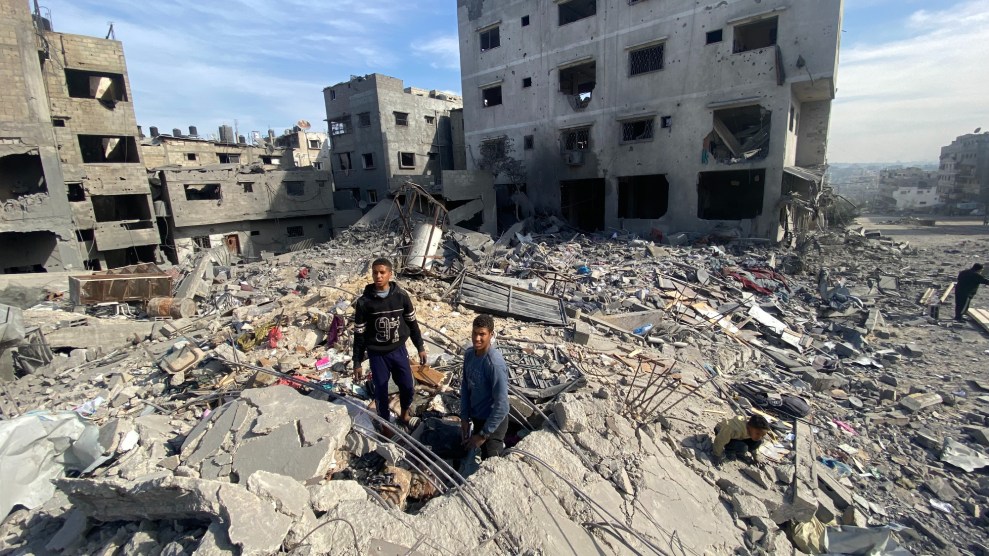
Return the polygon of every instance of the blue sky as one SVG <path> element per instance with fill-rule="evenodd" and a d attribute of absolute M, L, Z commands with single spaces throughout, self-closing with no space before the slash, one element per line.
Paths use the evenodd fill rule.
<path fill-rule="evenodd" d="M 403 79 L 407 85 L 460 92 L 455 0 L 228 0 L 224 2 L 181 0 L 138 2 L 131 0 L 44 0 L 57 31 L 104 37 L 111 20 L 125 50 L 138 121 L 146 129 L 154 124 L 163 131 L 197 125 L 202 135 L 235 120 L 242 134 L 274 128 L 278 133 L 302 118 L 325 130 L 322 88 L 357 75 L 379 72 Z M 936 161 L 940 148 L 956 136 L 989 124 L 989 0 L 847 0 L 838 82 L 839 92 L 833 111 L 829 155 L 830 162 Z"/>

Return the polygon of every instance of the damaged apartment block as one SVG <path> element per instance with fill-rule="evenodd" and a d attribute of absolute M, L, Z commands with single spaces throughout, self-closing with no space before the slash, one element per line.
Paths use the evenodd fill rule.
<path fill-rule="evenodd" d="M 546 213 L 563 217 L 569 224 L 585 231 L 620 229 L 645 235 L 742 237 L 783 241 L 820 224 L 818 215 L 832 198 L 822 179 L 831 107 L 835 94 L 842 2 L 764 0 L 758 3 L 730 2 L 684 8 L 660 2 L 617 0 L 558 0 L 548 10 L 523 3 L 459 2 L 458 12 L 468 169 L 481 169 L 476 152 L 491 138 L 502 137 L 525 148 L 514 154 L 525 174 L 520 178 L 496 175 L 495 190 L 508 188 L 525 194 L 500 195 L 499 215 Z"/>

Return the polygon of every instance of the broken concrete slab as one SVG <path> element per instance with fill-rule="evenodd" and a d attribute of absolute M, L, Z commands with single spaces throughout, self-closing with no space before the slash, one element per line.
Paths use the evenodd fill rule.
<path fill-rule="evenodd" d="M 902 397 L 899 401 L 899 405 L 912 412 L 916 412 L 941 404 L 944 400 L 939 394 L 933 393 L 915 393 Z"/>
<path fill-rule="evenodd" d="M 257 471 L 262 470 L 291 477 L 299 481 L 305 481 L 322 478 L 335 462 L 335 448 L 342 446 L 342 442 L 336 443 L 331 440 L 326 440 L 308 447 L 303 446 L 296 423 L 289 423 L 279 427 L 269 434 L 248 439 L 238 446 L 233 456 L 233 471 L 238 476 L 240 481 Z"/>
<path fill-rule="evenodd" d="M 267 555 L 278 551 L 292 523 L 290 518 L 276 511 L 272 505 L 262 500 L 241 485 L 168 476 L 141 481 L 131 482 L 118 479 L 62 479 L 57 482 L 59 489 L 66 493 L 73 505 L 87 516 L 104 521 L 150 519 L 202 519 L 221 523 L 226 526 L 225 535 L 232 543 L 238 546 L 242 554 Z"/>
<path fill-rule="evenodd" d="M 296 518 L 301 518 L 309 506 L 310 492 L 301 484 L 292 478 L 260 470 L 250 475 L 246 482 L 248 490 L 262 499 L 273 503 L 276 510 L 286 515 Z"/>
<path fill-rule="evenodd" d="M 340 502 L 350 500 L 365 502 L 369 499 L 369 495 L 358 482 L 349 480 L 333 480 L 325 483 L 308 487 L 310 505 L 314 512 L 324 513 L 333 510 Z"/>
<path fill-rule="evenodd" d="M 584 430 L 587 426 L 587 417 L 586 412 L 580 401 L 571 394 L 569 393 L 563 395 L 554 407 L 554 415 L 561 430 L 565 432 L 579 432 Z"/>

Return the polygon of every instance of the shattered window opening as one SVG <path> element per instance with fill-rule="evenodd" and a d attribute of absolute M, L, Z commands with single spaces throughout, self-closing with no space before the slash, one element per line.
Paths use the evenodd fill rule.
<path fill-rule="evenodd" d="M 571 105 L 574 110 L 582 110 L 588 106 L 592 98 L 592 93 L 596 84 L 596 65 L 594 61 L 584 63 L 559 70 L 560 92 L 568 96 Z"/>
<path fill-rule="evenodd" d="M 286 235 L 291 238 L 296 237 L 302 237 L 305 235 L 303 226 L 299 225 L 300 226 L 290 226 L 286 228 Z"/>
<path fill-rule="evenodd" d="M 108 136 L 79 134 L 78 141 L 83 163 L 140 163 L 139 153 L 134 136 Z"/>
<path fill-rule="evenodd" d="M 99 72 L 75 69 L 65 69 L 66 83 L 69 97 L 77 98 L 95 99 L 111 105 L 120 102 L 127 101 L 127 97 L 124 78 L 122 74 Z"/>
<path fill-rule="evenodd" d="M 652 46 L 630 51 L 629 56 L 629 71 L 632 76 L 658 71 L 664 69 L 664 56 L 665 44 L 659 44 Z"/>
<path fill-rule="evenodd" d="M 217 153 L 219 163 L 228 164 L 240 164 L 240 154 L 224 153 Z"/>
<path fill-rule="evenodd" d="M 373 153 L 362 153 L 362 163 L 364 169 L 375 169 L 374 158 Z"/>
<path fill-rule="evenodd" d="M 534 135 L 525 135 L 523 139 L 523 150 L 532 150 L 534 147 Z"/>
<path fill-rule="evenodd" d="M 305 182 L 301 181 L 284 181 L 285 190 L 287 195 L 297 197 L 305 195 Z"/>
<path fill-rule="evenodd" d="M 698 184 L 698 218 L 705 220 L 741 220 L 755 218 L 762 214 L 765 184 L 765 169 L 710 172 L 700 173 Z"/>
<path fill-rule="evenodd" d="M 523 88 L 527 88 L 532 86 L 532 78 L 530 77 L 525 77 L 522 84 Z"/>
<path fill-rule="evenodd" d="M 399 152 L 399 168 L 415 168 L 415 153 L 407 152 Z"/>
<path fill-rule="evenodd" d="M 262 164 L 267 165 L 280 165 L 281 161 L 281 156 L 261 156 Z"/>
<path fill-rule="evenodd" d="M 635 120 L 622 122 L 622 142 L 648 141 L 653 139 L 653 132 L 654 118 Z"/>
<path fill-rule="evenodd" d="M 320 141 L 317 139 L 310 139 L 309 141 L 308 139 L 309 148 L 312 149 L 319 149 L 321 146 Z"/>
<path fill-rule="evenodd" d="M 434 116 L 430 116 L 426 115 L 428 116 L 424 116 L 425 123 L 428 125 L 434 125 L 435 123 L 435 118 Z"/>
<path fill-rule="evenodd" d="M 706 44 L 710 45 L 711 44 L 719 43 L 723 41 L 723 29 L 717 29 L 706 33 Z"/>
<path fill-rule="evenodd" d="M 189 201 L 214 200 L 222 200 L 221 184 L 216 183 L 214 184 L 184 184 L 185 199 Z"/>
<path fill-rule="evenodd" d="M 561 144 L 564 152 L 589 149 L 590 127 L 583 127 L 563 131 L 561 135 Z"/>
<path fill-rule="evenodd" d="M 197 160 L 197 154 L 195 153 L 187 153 L 186 155 L 186 159 L 190 161 L 194 161 Z"/>
<path fill-rule="evenodd" d="M 193 242 L 194 247 L 194 251 L 197 251 L 211 248 L 211 242 L 209 236 L 197 236 L 191 238 Z"/>
<path fill-rule="evenodd" d="M 346 116 L 338 118 L 329 121 L 329 130 L 331 136 L 338 136 L 350 133 L 352 132 L 351 123 L 351 116 Z"/>
<path fill-rule="evenodd" d="M 395 126 L 408 126 L 408 118 L 409 114 L 402 112 L 393 112 L 395 120 Z"/>
<path fill-rule="evenodd" d="M 377 203 L 378 201 L 378 193 L 376 190 L 370 189 L 368 190 L 367 191 L 367 199 L 369 203 Z"/>
<path fill-rule="evenodd" d="M 561 26 L 583 19 L 596 15 L 596 0 L 571 0 L 558 5 L 559 26 Z"/>
<path fill-rule="evenodd" d="M 521 26 L 524 27 L 529 25 L 530 23 L 530 15 L 526 15 L 521 17 Z"/>
<path fill-rule="evenodd" d="M 351 152 L 345 152 L 343 153 L 338 153 L 338 164 L 341 171 L 348 171 L 352 169 Z"/>
<path fill-rule="evenodd" d="M 85 191 L 81 183 L 75 182 L 77 183 L 66 183 L 67 188 L 68 192 L 68 200 L 71 202 L 80 202 L 86 200 L 86 196 Z"/>
<path fill-rule="evenodd" d="M 735 26 L 734 31 L 733 53 L 740 53 L 772 46 L 777 45 L 778 21 L 778 16 L 759 20 L 749 23 Z"/>
<path fill-rule="evenodd" d="M 770 146 L 771 112 L 759 105 L 741 107 L 713 111 L 714 128 L 705 141 L 705 150 L 718 162 L 728 164 L 765 159 L 768 155 Z"/>
<path fill-rule="evenodd" d="M 253 191 L 253 183 L 251 182 L 240 182 L 239 184 L 242 188 L 244 193 L 252 193 Z"/>
<path fill-rule="evenodd" d="M 490 87 L 482 90 L 483 107 L 490 107 L 500 105 L 502 104 L 502 90 L 500 86 Z"/>
<path fill-rule="evenodd" d="M 364 112 L 358 114 L 359 127 L 369 127 L 371 124 L 371 117 L 370 112 Z"/>
<path fill-rule="evenodd" d="M 40 155 L 36 154 L 16 154 L 0 157 L 0 202 L 29 195 L 44 194 L 48 192 L 46 180 Z"/>
<path fill-rule="evenodd" d="M 53 117 L 52 122 L 53 127 L 66 127 L 66 120 L 62 118 L 54 118 Z"/>
<path fill-rule="evenodd" d="M 500 28 L 496 25 L 495 27 L 482 31 L 479 34 L 480 51 L 483 52 L 500 46 Z"/>
<path fill-rule="evenodd" d="M 668 211 L 670 186 L 665 174 L 632 176 L 618 178 L 618 217 L 632 219 L 657 219 L 663 217 Z"/>

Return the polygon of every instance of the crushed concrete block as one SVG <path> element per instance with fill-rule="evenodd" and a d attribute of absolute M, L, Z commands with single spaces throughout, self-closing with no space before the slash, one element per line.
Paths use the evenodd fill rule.
<path fill-rule="evenodd" d="M 940 500 L 946 502 L 950 502 L 955 500 L 959 497 L 959 493 L 955 490 L 947 480 L 939 477 L 928 479 L 924 484 L 925 488 L 935 495 Z"/>
<path fill-rule="evenodd" d="M 828 468 L 822 464 L 817 463 L 817 479 L 822 492 L 828 496 L 834 503 L 839 510 L 843 510 L 848 507 L 853 505 L 853 494 L 833 476 Z"/>
<path fill-rule="evenodd" d="M 309 506 L 309 491 L 301 484 L 292 478 L 260 470 L 247 477 L 247 489 L 262 499 L 272 502 L 277 510 L 282 513 L 296 518 L 301 517 Z"/>
<path fill-rule="evenodd" d="M 344 441 L 351 427 L 351 420 L 346 417 L 347 413 L 345 409 L 312 415 L 299 420 L 299 428 L 303 446 L 312 446 L 323 440 L 328 439 L 339 445 Z"/>
<path fill-rule="evenodd" d="M 394 444 L 379 444 L 375 451 L 377 454 L 384 458 L 387 464 L 394 466 L 404 458 L 403 450 Z"/>
<path fill-rule="evenodd" d="M 847 526 L 860 527 L 868 527 L 868 519 L 862 512 L 853 506 L 850 506 L 845 509 L 842 519 L 842 524 Z"/>
<path fill-rule="evenodd" d="M 364 502 L 369 501 L 369 495 L 358 482 L 347 480 L 334 480 L 321 484 L 308 487 L 310 505 L 314 512 L 325 513 L 331 511 L 341 502 L 347 500 L 353 500 Z"/>
<path fill-rule="evenodd" d="M 554 415 L 561 431 L 568 432 L 579 432 L 584 430 L 588 425 L 587 415 L 581 403 L 570 394 L 564 394 L 554 408 Z"/>
<path fill-rule="evenodd" d="M 964 429 L 972 439 L 974 441 L 978 444 L 984 446 L 989 446 L 989 428 L 983 427 L 965 427 Z"/>
<path fill-rule="evenodd" d="M 819 506 L 817 491 L 818 480 L 816 464 L 816 449 L 813 432 L 810 425 L 798 420 L 794 426 L 795 437 L 794 441 L 795 467 L 794 479 L 783 504 L 773 512 L 772 519 L 778 524 L 787 521 L 793 521 L 804 523 L 811 521 L 816 514 Z"/>
<path fill-rule="evenodd" d="M 910 412 L 917 412 L 940 404 L 944 401 L 939 394 L 933 393 L 915 393 L 906 396 L 900 399 L 899 404 Z"/>
<path fill-rule="evenodd" d="M 227 534 L 226 527 L 220 521 L 216 520 L 211 522 L 206 532 L 200 540 L 200 542 L 192 556 L 238 556 L 238 549 L 230 540 Z"/>
<path fill-rule="evenodd" d="M 224 524 L 226 537 L 246 555 L 267 555 L 278 551 L 292 523 L 292 519 L 277 512 L 274 508 L 243 487 L 235 484 L 167 476 L 143 481 L 129 482 L 118 479 L 99 480 L 93 479 L 61 479 L 57 481 L 58 488 L 67 495 L 73 506 L 92 518 L 104 521 L 126 520 L 193 519 L 209 518 Z"/>
<path fill-rule="evenodd" d="M 231 426 L 236 414 L 236 405 L 242 402 L 231 402 L 219 407 L 211 418 L 212 423 L 208 431 L 202 437 L 197 447 L 184 461 L 184 465 L 193 466 L 197 465 L 207 458 L 217 453 L 229 435 Z"/>
<path fill-rule="evenodd" d="M 771 485 L 769 479 L 761 469 L 757 467 L 744 467 L 740 469 L 744 475 L 763 488 L 767 490 L 771 488 Z"/>
<path fill-rule="evenodd" d="M 914 442 L 923 447 L 931 450 L 940 451 L 943 441 L 942 437 L 929 430 L 923 429 L 917 431 L 913 438 Z"/>
<path fill-rule="evenodd" d="M 88 518 L 84 513 L 76 509 L 72 509 L 65 514 L 62 527 L 51 538 L 45 545 L 45 549 L 54 552 L 60 552 L 78 546 L 84 539 L 84 535 L 88 526 Z"/>
<path fill-rule="evenodd" d="M 251 431 L 255 434 L 266 434 L 285 424 L 300 421 L 314 416 L 325 415 L 326 422 L 330 422 L 334 419 L 345 419 L 347 426 L 338 440 L 341 444 L 351 424 L 344 407 L 301 395 L 293 388 L 282 385 L 263 388 L 248 389 L 242 392 L 240 399 L 246 401 L 260 412 Z"/>
<path fill-rule="evenodd" d="M 804 371 L 801 376 L 802 380 L 810 384 L 813 390 L 819 392 L 826 392 L 838 388 L 847 383 L 843 378 L 819 372 L 819 371 L 809 369 Z"/>
<path fill-rule="evenodd" d="M 738 517 L 743 519 L 756 517 L 769 518 L 769 513 L 764 503 L 760 500 L 752 496 L 742 495 L 735 494 L 732 498 L 732 506 L 733 510 Z"/>

